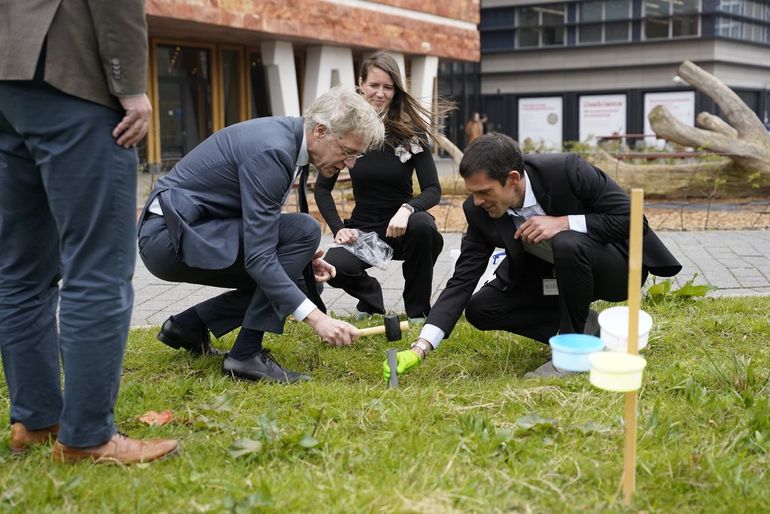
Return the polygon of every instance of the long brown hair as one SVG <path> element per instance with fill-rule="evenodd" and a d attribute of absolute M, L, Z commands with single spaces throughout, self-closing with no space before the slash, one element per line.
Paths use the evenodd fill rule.
<path fill-rule="evenodd" d="M 394 147 L 400 144 L 405 140 L 417 136 L 427 148 L 429 142 L 428 137 L 433 140 L 436 144 L 440 144 L 437 135 L 441 133 L 441 126 L 434 121 L 434 115 L 406 91 L 401 76 L 400 70 L 396 61 L 391 55 L 383 51 L 379 51 L 362 62 L 359 78 L 362 83 L 366 82 L 371 67 L 376 67 L 388 74 L 394 85 L 394 95 L 384 116 L 387 144 Z M 454 104 L 439 98 L 438 105 L 438 110 L 436 118 L 442 118 L 444 114 L 456 108 Z"/>

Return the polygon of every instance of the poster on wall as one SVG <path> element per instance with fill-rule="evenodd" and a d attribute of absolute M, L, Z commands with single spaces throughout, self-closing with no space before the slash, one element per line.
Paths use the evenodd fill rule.
<path fill-rule="evenodd" d="M 647 93 L 644 97 L 644 135 L 650 135 L 654 134 L 649 122 L 648 115 L 653 108 L 658 105 L 663 105 L 669 110 L 674 118 L 689 126 L 694 126 L 695 114 L 695 91 L 678 91 L 676 92 L 654 93 Z M 665 147 L 666 141 L 651 136 L 645 138 L 645 145 L 661 148 Z"/>
<path fill-rule="evenodd" d="M 621 94 L 613 95 L 587 95 L 579 97 L 579 140 L 594 146 L 597 142 L 597 138 L 604 136 L 624 135 L 626 131 L 626 95 Z"/>
<path fill-rule="evenodd" d="M 538 151 L 560 151 L 562 144 L 563 123 L 562 110 L 562 97 L 541 97 L 539 98 L 519 98 L 518 103 L 518 135 L 520 145 L 528 147 L 531 143 Z"/>

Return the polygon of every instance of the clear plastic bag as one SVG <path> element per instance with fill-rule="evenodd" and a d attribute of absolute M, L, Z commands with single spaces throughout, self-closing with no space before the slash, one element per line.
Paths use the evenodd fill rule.
<path fill-rule="evenodd" d="M 358 235 L 355 242 L 347 244 L 342 244 L 332 243 L 329 248 L 339 247 L 347 250 L 360 259 L 375 267 L 385 271 L 388 264 L 393 256 L 393 249 L 386 243 L 379 238 L 375 232 L 364 232 L 357 230 Z"/>

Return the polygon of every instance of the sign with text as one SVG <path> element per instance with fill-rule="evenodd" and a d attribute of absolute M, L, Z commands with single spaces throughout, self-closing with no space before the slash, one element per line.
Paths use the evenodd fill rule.
<path fill-rule="evenodd" d="M 658 105 L 663 105 L 669 110 L 674 118 L 689 126 L 694 126 L 695 114 L 695 91 L 675 91 L 677 92 L 653 93 L 647 93 L 644 97 L 644 134 L 654 134 L 650 125 L 648 117 L 651 110 Z M 649 146 L 655 146 L 661 148 L 665 146 L 666 141 L 662 139 L 657 139 L 653 137 L 646 137 L 645 144 Z"/>
<path fill-rule="evenodd" d="M 626 131 L 626 95 L 622 94 L 614 95 L 588 95 L 579 97 L 579 140 L 595 146 L 598 138 L 603 136 L 624 135 Z"/>
<path fill-rule="evenodd" d="M 538 98 L 519 98 L 518 103 L 518 132 L 519 142 L 522 146 L 526 146 L 530 143 L 540 150 L 548 150 L 561 151 L 563 127 L 563 106 L 561 97 L 542 97 Z"/>

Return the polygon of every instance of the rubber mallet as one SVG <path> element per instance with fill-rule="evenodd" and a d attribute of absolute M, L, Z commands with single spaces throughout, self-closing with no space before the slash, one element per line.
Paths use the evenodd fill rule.
<path fill-rule="evenodd" d="M 360 329 L 359 330 L 359 336 L 365 336 L 381 334 L 385 334 L 388 341 L 396 341 L 401 339 L 403 332 L 409 329 L 409 325 L 408 321 L 399 322 L 398 316 L 386 316 L 384 319 L 384 325 Z"/>

